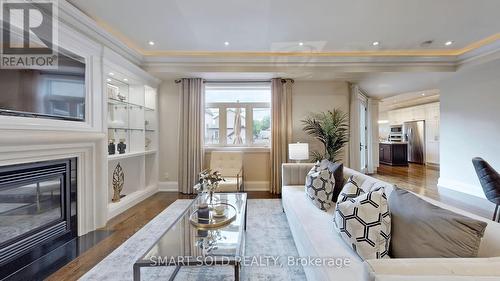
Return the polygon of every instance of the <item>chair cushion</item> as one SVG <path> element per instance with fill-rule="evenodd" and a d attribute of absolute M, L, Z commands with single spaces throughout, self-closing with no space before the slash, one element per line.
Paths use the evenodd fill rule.
<path fill-rule="evenodd" d="M 392 232 L 391 255 L 394 258 L 468 258 L 477 256 L 479 248 L 487 223 L 476 219 L 459 214 L 430 203 L 420 198 L 411 192 L 395 187 L 389 198 L 389 203 L 391 208 L 392 220 Z"/>
<path fill-rule="evenodd" d="M 355 185 L 351 178 L 342 191 L 340 197 L 344 202 L 337 202 L 334 218 L 334 226 L 346 243 L 352 246 L 353 250 L 363 259 L 371 259 L 388 258 L 391 228 L 391 217 L 389 212 L 387 199 L 383 187 L 377 189 L 366 193 L 360 188 Z M 361 194 L 354 198 L 355 194 Z"/>
<path fill-rule="evenodd" d="M 233 192 L 238 191 L 238 183 L 237 178 L 233 178 L 229 177 L 224 179 L 226 180 L 225 181 L 220 182 L 218 187 L 217 192 Z M 241 178 L 240 177 L 240 181 L 239 183 L 241 187 L 242 183 Z"/>
<path fill-rule="evenodd" d="M 210 168 L 215 171 L 219 171 L 223 177 L 234 177 L 241 171 L 243 164 L 243 157 L 241 152 L 227 151 L 212 151 L 210 158 Z"/>

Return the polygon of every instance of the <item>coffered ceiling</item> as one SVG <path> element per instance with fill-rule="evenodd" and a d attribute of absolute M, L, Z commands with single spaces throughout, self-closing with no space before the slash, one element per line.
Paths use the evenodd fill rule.
<path fill-rule="evenodd" d="M 98 25 L 138 55 L 144 69 L 162 79 L 185 77 L 202 77 L 208 79 L 265 79 L 273 77 L 289 77 L 298 80 L 338 80 L 356 82 L 371 96 L 382 98 L 402 93 L 435 89 L 439 82 L 467 63 L 500 57 L 500 0 L 327 0 L 141 0 L 66 0 L 95 21 Z"/>
<path fill-rule="evenodd" d="M 500 31 L 500 0 L 421 0 L 417 1 L 397 0 L 316 0 L 312 1 L 294 0 L 262 0 L 252 1 L 216 0 L 212 1 L 190 0 L 68 0 L 75 6 L 131 46 L 147 54 L 160 54 L 174 51 L 191 52 L 348 52 L 409 51 L 431 51 L 438 50 L 437 54 L 450 54 L 468 47 L 472 44 L 496 34 Z M 432 41 L 432 44 L 421 44 L 426 41 Z M 376 47 L 372 42 L 379 42 Z"/>

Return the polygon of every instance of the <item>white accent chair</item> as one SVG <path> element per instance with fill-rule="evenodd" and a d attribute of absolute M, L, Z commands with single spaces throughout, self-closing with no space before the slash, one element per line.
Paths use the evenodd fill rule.
<path fill-rule="evenodd" d="M 244 187 L 243 166 L 243 153 L 238 151 L 213 151 L 211 154 L 210 164 L 210 168 L 213 171 L 219 171 L 221 175 L 225 180 L 225 181 L 220 182 L 218 192 L 242 192 Z"/>

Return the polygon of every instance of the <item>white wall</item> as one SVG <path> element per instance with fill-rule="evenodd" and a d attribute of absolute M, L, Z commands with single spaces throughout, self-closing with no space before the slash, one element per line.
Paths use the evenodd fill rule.
<path fill-rule="evenodd" d="M 159 180 L 165 182 L 173 182 L 176 184 L 178 176 L 178 144 L 179 122 L 179 116 L 180 94 L 178 86 L 173 80 L 161 82 L 159 93 L 159 145 L 160 158 L 159 165 Z"/>
<path fill-rule="evenodd" d="M 440 84 L 441 98 L 441 160 L 441 172 L 438 186 L 448 188 L 481 197 L 485 197 L 471 162 L 472 158 L 477 156 L 482 157 L 492 165 L 495 169 L 500 170 L 500 60 L 460 70 L 453 76 Z"/>
<path fill-rule="evenodd" d="M 318 142 L 302 131 L 303 126 L 301 122 L 309 113 L 331 110 L 338 108 L 347 113 L 349 112 L 349 88 L 347 82 L 323 81 L 296 81 L 293 88 L 292 111 L 293 128 L 292 133 L 292 142 L 308 142 L 310 145 L 310 151 L 315 150 L 320 150 L 323 146 Z M 348 166 L 348 150 L 346 145 L 344 163 Z"/>

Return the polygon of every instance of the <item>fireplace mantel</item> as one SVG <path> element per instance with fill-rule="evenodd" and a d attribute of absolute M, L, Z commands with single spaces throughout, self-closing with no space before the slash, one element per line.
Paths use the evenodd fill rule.
<path fill-rule="evenodd" d="M 105 134 L 94 132 L 69 132 L 47 131 L 2 130 L 0 140 L 0 166 L 76 157 L 77 161 L 78 184 L 77 202 L 78 214 L 78 236 L 83 235 L 105 225 L 107 218 L 107 204 L 108 200 L 106 164 L 107 147 Z"/>

